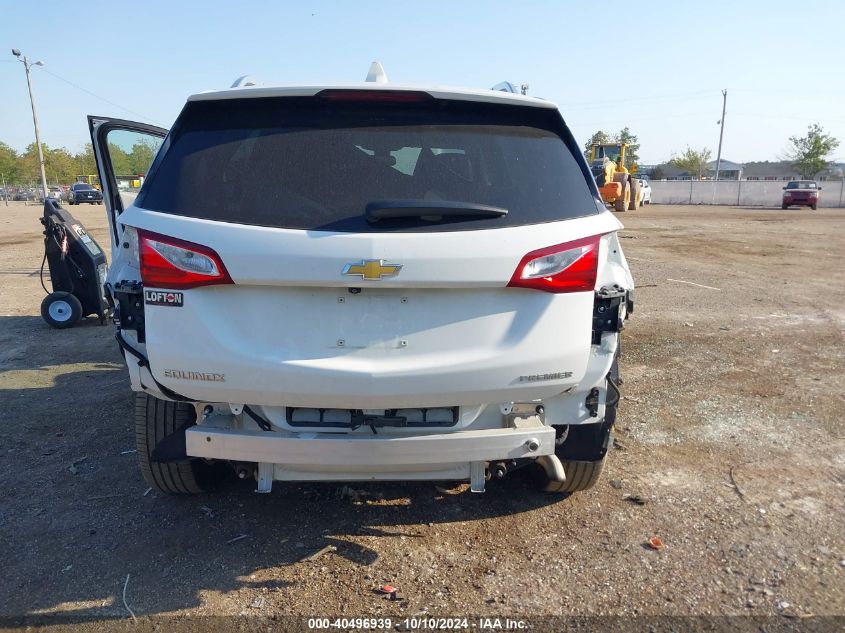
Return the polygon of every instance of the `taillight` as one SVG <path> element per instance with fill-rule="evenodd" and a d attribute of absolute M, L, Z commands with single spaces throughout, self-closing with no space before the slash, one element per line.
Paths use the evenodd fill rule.
<path fill-rule="evenodd" d="M 533 251 L 524 256 L 507 286 L 529 288 L 555 293 L 594 291 L 596 282 L 601 234 Z"/>
<path fill-rule="evenodd" d="M 139 229 L 138 234 L 140 266 L 142 280 L 147 287 L 175 289 L 187 289 L 199 286 L 234 283 L 219 256 L 214 250 L 205 246 Z"/>

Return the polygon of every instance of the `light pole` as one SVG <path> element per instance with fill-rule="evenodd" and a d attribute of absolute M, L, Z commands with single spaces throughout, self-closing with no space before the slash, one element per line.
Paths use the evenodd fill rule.
<path fill-rule="evenodd" d="M 725 117 L 727 89 L 722 91 L 723 99 L 723 105 L 722 118 L 717 122 L 721 125 L 720 132 L 719 144 L 718 148 L 715 180 L 718 181 L 719 177 L 721 158 L 722 143 L 723 139 Z"/>
<path fill-rule="evenodd" d="M 43 66 L 43 61 L 30 62 L 26 56 L 22 57 L 19 49 L 12 49 L 12 54 L 20 61 L 24 64 L 26 75 L 32 111 L 36 142 L 39 164 L 43 196 L 46 201 L 48 190 L 41 143 L 35 101 L 33 93 L 30 71 L 32 66 Z"/>

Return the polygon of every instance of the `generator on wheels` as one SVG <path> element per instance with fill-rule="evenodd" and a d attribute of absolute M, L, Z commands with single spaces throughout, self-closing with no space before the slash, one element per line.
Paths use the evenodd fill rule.
<path fill-rule="evenodd" d="M 44 243 L 45 251 L 40 271 L 41 283 L 47 295 L 41 303 L 41 316 L 50 326 L 61 329 L 73 327 L 85 316 L 94 315 L 104 324 L 110 308 L 104 295 L 104 287 L 107 271 L 106 255 L 98 244 L 78 221 L 54 199 L 45 199 L 43 216 L 40 220 L 44 227 Z M 49 274 L 53 292 L 48 290 L 44 282 L 44 266 L 46 262 L 49 267 Z"/>

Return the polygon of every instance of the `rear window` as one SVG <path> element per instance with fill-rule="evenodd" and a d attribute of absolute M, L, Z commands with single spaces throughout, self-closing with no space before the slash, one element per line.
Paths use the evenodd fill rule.
<path fill-rule="evenodd" d="M 492 104 L 439 100 L 411 103 L 370 103 L 329 101 L 313 97 L 243 99 L 188 103 L 173 129 L 168 147 L 154 163 L 136 204 L 146 209 L 198 218 L 293 229 L 351 232 L 472 230 L 541 223 L 598 213 L 586 175 L 573 155 L 574 144 L 555 110 Z M 504 217 L 405 218 L 368 222 L 364 212 L 369 203 L 388 200 L 448 201 L 507 208 Z"/>

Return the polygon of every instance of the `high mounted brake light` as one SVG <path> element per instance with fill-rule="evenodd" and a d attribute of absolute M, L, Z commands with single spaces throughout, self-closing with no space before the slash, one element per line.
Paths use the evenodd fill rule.
<path fill-rule="evenodd" d="M 139 229 L 138 234 L 140 266 L 142 281 L 146 287 L 173 289 L 187 289 L 201 286 L 234 283 L 217 253 L 211 248 L 175 238 Z"/>
<path fill-rule="evenodd" d="M 327 89 L 319 92 L 314 96 L 323 99 L 333 101 L 379 103 L 402 103 L 432 101 L 433 97 L 428 93 L 421 91 L 395 90 L 368 90 L 346 89 Z"/>
<path fill-rule="evenodd" d="M 523 256 L 507 287 L 518 287 L 534 289 L 554 293 L 594 291 L 596 282 L 601 234 L 533 251 Z"/>

